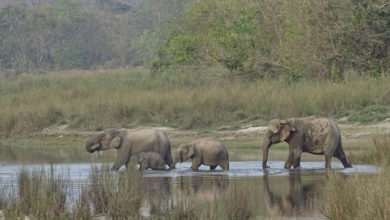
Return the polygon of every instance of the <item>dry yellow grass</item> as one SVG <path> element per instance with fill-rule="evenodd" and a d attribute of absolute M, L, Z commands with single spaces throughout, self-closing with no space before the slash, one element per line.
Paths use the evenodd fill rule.
<path fill-rule="evenodd" d="M 101 70 L 96 73 L 78 71 L 53 74 L 42 76 L 25 76 L 12 81 L 0 79 L 0 137 L 7 137 L 39 130 L 51 125 L 67 124 L 76 129 L 93 130 L 99 130 L 109 127 L 130 127 L 147 124 L 151 125 L 168 126 L 183 128 L 206 128 L 224 125 L 232 125 L 255 120 L 266 121 L 273 118 L 282 118 L 312 115 L 331 117 L 347 116 L 352 113 L 367 110 L 365 114 L 355 120 L 364 120 L 368 114 L 371 121 L 380 120 L 389 116 L 390 92 L 390 78 L 372 79 L 359 79 L 353 82 L 337 83 L 326 81 L 320 82 L 304 81 L 291 84 L 284 81 L 274 81 L 260 80 L 251 82 L 240 80 L 229 80 L 201 77 L 192 83 L 185 82 L 167 83 L 160 77 L 152 76 L 145 70 L 121 70 L 105 71 Z"/>

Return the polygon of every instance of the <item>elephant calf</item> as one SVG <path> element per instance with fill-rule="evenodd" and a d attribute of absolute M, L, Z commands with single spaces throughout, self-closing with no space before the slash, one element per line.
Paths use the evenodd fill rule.
<path fill-rule="evenodd" d="M 325 168 L 331 168 L 331 161 L 332 157 L 338 158 L 342 163 L 344 167 L 352 167 L 350 163 L 347 160 L 342 145 L 340 132 L 338 126 L 333 120 L 313 117 L 307 117 L 305 118 L 293 118 L 285 120 L 281 120 L 277 119 L 271 120 L 267 129 L 266 134 L 263 140 L 263 169 L 267 168 L 268 151 L 272 144 L 275 144 L 283 142 L 287 142 L 289 145 L 289 155 L 284 167 L 288 170 L 292 166 L 295 168 L 300 167 L 300 158 L 302 152 L 307 152 L 313 154 L 325 156 Z"/>
<path fill-rule="evenodd" d="M 174 165 L 178 162 L 182 163 L 184 161 L 191 158 L 192 162 L 192 167 L 191 165 L 192 170 L 197 171 L 201 164 L 208 166 L 210 166 L 210 170 L 215 170 L 218 165 L 224 170 L 229 170 L 229 157 L 228 152 L 225 146 L 220 142 L 216 140 L 208 139 L 202 139 L 188 144 L 184 144 L 180 145 L 178 149 L 174 161 Z"/>
<path fill-rule="evenodd" d="M 153 170 L 164 170 L 166 169 L 165 164 L 165 162 L 162 157 L 158 153 L 149 151 L 150 152 L 143 152 L 138 154 L 138 162 L 140 166 L 140 170 L 142 169 L 146 169 L 150 168 Z"/>

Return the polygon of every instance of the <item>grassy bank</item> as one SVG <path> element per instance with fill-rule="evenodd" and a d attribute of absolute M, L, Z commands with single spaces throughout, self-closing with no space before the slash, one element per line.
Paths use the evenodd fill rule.
<path fill-rule="evenodd" d="M 324 194 L 326 197 L 328 206 L 325 214 L 331 219 L 390 219 L 390 173 L 389 169 L 390 161 L 390 133 L 374 136 L 374 150 L 365 156 L 365 159 L 370 162 L 380 165 L 381 169 L 380 173 L 377 175 L 371 175 L 367 176 L 355 175 L 347 178 L 337 173 L 331 174 L 325 183 Z"/>
<path fill-rule="evenodd" d="M 272 118 L 283 118 L 313 115 L 337 118 L 347 116 L 351 121 L 368 122 L 379 121 L 389 117 L 390 93 L 390 78 L 363 78 L 344 83 L 303 81 L 295 83 L 289 83 L 285 81 L 252 81 L 225 79 L 217 77 L 204 77 L 202 73 L 194 72 L 189 81 L 187 76 L 173 81 L 168 79 L 149 75 L 148 70 L 141 70 L 83 71 L 76 71 L 57 73 L 41 76 L 24 76 L 15 80 L 0 79 L 0 136 L 4 138 L 39 130 L 52 125 L 68 125 L 73 129 L 94 130 L 101 130 L 108 127 L 132 127 L 140 125 L 170 126 L 184 129 L 205 128 L 214 128 L 226 125 L 233 129 L 244 123 L 252 122 L 262 125 Z"/>

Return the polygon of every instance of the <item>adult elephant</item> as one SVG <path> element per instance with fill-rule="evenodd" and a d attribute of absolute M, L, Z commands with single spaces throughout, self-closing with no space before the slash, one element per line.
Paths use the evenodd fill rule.
<path fill-rule="evenodd" d="M 192 170 L 197 171 L 201 164 L 208 166 L 210 166 L 210 170 L 215 170 L 218 165 L 224 170 L 229 170 L 229 159 L 228 152 L 225 146 L 220 142 L 216 140 L 212 139 L 201 139 L 188 144 L 184 144 L 180 145 L 175 156 L 174 165 L 178 162 L 182 163 L 184 161 L 191 158 L 192 162 L 192 167 L 191 165 Z"/>
<path fill-rule="evenodd" d="M 118 150 L 116 160 L 111 170 L 118 170 L 123 164 L 127 167 L 131 156 L 137 153 L 146 152 L 150 151 L 158 153 L 164 160 L 167 165 L 173 170 L 174 166 L 171 155 L 171 147 L 170 142 L 166 134 L 161 131 L 154 129 L 138 129 L 134 130 L 120 129 L 107 129 L 100 133 L 92 136 L 87 140 L 86 146 L 86 150 L 91 153 L 96 151 L 107 150 L 114 148 Z M 95 148 L 91 148 L 95 145 L 99 145 Z"/>
<path fill-rule="evenodd" d="M 284 167 L 289 170 L 292 166 L 296 168 L 300 167 L 300 158 L 302 152 L 307 152 L 313 154 L 325 156 L 325 168 L 331 168 L 331 160 L 333 156 L 339 159 L 342 163 L 344 167 L 352 167 L 350 163 L 347 162 L 345 154 L 342 147 L 341 136 L 338 126 L 333 120 L 313 117 L 307 117 L 305 118 L 293 118 L 285 120 L 281 120 L 277 119 L 271 120 L 267 129 L 266 134 L 263 140 L 263 161 L 262 165 L 263 169 L 268 168 L 267 163 L 269 149 L 271 145 L 283 142 L 287 142 L 289 145 L 289 155 Z"/>

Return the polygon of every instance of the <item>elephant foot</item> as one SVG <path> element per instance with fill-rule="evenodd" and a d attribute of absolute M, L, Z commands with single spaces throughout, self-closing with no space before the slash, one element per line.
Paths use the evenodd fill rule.
<path fill-rule="evenodd" d="M 284 168 L 286 169 L 290 169 L 292 166 L 292 164 L 285 164 Z"/>
<path fill-rule="evenodd" d="M 198 171 L 198 168 L 192 167 L 190 168 L 194 171 Z"/>
<path fill-rule="evenodd" d="M 301 169 L 301 166 L 297 166 L 295 167 L 293 168 L 295 169 Z"/>

